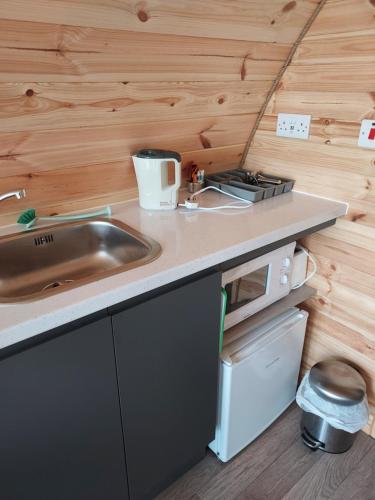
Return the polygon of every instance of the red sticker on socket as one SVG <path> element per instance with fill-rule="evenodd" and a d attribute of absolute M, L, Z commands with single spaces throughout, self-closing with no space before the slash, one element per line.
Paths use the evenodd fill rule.
<path fill-rule="evenodd" d="M 375 123 L 372 123 L 372 126 L 369 132 L 368 139 L 371 140 L 375 140 Z"/>

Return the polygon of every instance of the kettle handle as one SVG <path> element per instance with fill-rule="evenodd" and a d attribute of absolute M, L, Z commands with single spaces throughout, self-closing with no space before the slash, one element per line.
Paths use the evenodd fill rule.
<path fill-rule="evenodd" d="M 180 162 L 174 158 L 163 158 L 163 161 L 168 162 L 174 162 L 175 166 L 175 182 L 173 185 L 169 185 L 164 189 L 167 190 L 171 190 L 177 188 L 177 189 L 180 187 L 181 183 L 181 162 Z"/>

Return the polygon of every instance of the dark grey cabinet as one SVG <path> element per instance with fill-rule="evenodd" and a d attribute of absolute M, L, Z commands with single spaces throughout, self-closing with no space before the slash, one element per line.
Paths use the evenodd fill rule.
<path fill-rule="evenodd" d="M 24 350 L 0 361 L 0 498 L 10 500 L 102 500 L 106 498 L 113 500 L 127 500 L 128 494 L 114 352 L 110 317 L 107 317 Z"/>
<path fill-rule="evenodd" d="M 215 437 L 220 305 L 220 273 L 216 273 L 183 285 L 132 306 L 126 303 L 106 312 L 46 334 L 27 346 L 17 347 L 0 359 L 0 498 L 6 500 L 118 500 L 148 500 L 204 456 L 206 445 Z"/>
<path fill-rule="evenodd" d="M 216 273 L 185 285 L 116 314 L 112 317 L 125 445 L 130 497 L 136 500 L 148 500 L 204 456 L 206 446 L 214 437 L 216 412 L 220 306 L 220 274 Z"/>

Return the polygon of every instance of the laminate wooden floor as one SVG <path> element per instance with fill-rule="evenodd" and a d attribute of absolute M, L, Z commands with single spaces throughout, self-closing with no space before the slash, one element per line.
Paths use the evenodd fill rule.
<path fill-rule="evenodd" d="M 300 409 L 296 405 L 292 405 L 269 429 L 231 461 L 225 464 L 219 462 L 211 452 L 207 452 L 206 458 L 188 472 L 157 497 L 157 500 L 313 500 L 321 499 L 338 500 L 375 500 L 375 440 L 361 432 L 352 448 L 347 453 L 336 455 L 325 453 L 319 450 L 315 452 L 311 451 L 302 443 L 299 432 Z"/>

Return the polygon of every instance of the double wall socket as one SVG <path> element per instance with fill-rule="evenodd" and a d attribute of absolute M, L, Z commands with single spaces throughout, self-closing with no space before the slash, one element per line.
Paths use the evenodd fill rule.
<path fill-rule="evenodd" d="M 290 114 L 284 113 L 278 113 L 277 128 L 276 132 L 277 136 L 293 138 L 302 139 L 309 139 L 309 132 L 311 117 L 311 115 Z"/>
<path fill-rule="evenodd" d="M 278 115 L 277 121 L 276 136 L 308 140 L 309 136 L 309 131 L 311 119 L 311 115 L 280 113 Z M 366 148 L 375 149 L 375 119 L 372 120 L 368 119 L 364 119 L 361 123 L 361 128 L 359 133 L 358 146 Z"/>

